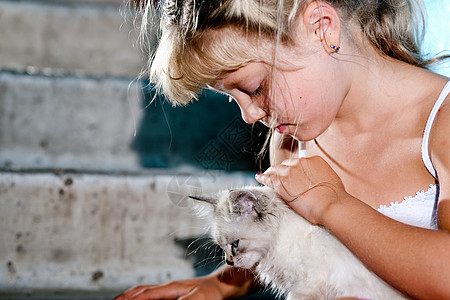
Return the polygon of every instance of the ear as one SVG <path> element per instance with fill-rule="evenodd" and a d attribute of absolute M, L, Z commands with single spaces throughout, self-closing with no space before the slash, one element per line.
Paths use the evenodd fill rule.
<path fill-rule="evenodd" d="M 324 50 L 329 54 L 335 53 L 339 51 L 341 30 L 340 18 L 335 8 L 326 2 L 316 1 L 309 4 L 303 13 L 303 24 L 307 30 L 309 36 L 322 43 Z"/>
<path fill-rule="evenodd" d="M 231 192 L 230 197 L 232 205 L 232 210 L 234 213 L 238 213 L 241 215 L 247 215 L 255 211 L 256 212 L 255 206 L 256 206 L 257 199 L 255 195 L 251 192 L 250 191 L 236 190 Z"/>
<path fill-rule="evenodd" d="M 198 201 L 205 202 L 212 205 L 212 206 L 216 206 L 218 199 L 210 196 L 189 196 L 189 198 L 193 199 Z"/>

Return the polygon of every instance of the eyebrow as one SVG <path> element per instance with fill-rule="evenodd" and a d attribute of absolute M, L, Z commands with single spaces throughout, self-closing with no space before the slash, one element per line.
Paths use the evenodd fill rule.
<path fill-rule="evenodd" d="M 235 70 L 230 71 L 226 73 L 225 74 L 220 81 L 225 82 L 226 82 L 226 86 L 225 84 L 220 85 L 224 88 L 228 86 L 227 90 L 230 90 L 239 86 L 239 83 L 244 79 L 245 81 L 245 79 L 249 80 L 252 76 L 249 76 L 249 74 L 245 74 L 243 79 L 243 75 L 236 75 L 236 72 L 238 72 L 247 67 L 249 65 L 245 65 Z M 231 78 L 227 78 L 227 80 L 225 80 L 226 75 L 231 76 Z"/>
<path fill-rule="evenodd" d="M 232 71 L 227 74 L 220 80 L 218 81 L 222 83 L 218 86 L 226 90 L 230 90 L 236 87 L 241 79 L 240 78 L 236 78 L 236 76 L 232 76 L 231 80 L 230 78 L 224 79 L 225 76 L 237 71 L 236 69 L 236 71 Z"/>

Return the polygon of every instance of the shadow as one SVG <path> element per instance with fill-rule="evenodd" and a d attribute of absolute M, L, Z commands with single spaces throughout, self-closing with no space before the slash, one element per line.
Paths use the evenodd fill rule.
<path fill-rule="evenodd" d="M 241 120 L 239 108 L 235 103 L 228 103 L 228 97 L 212 91 L 206 90 L 199 96 L 199 100 L 183 107 L 174 107 L 160 95 L 155 95 L 155 90 L 146 82 L 142 82 L 143 115 L 134 140 L 131 147 L 138 155 L 142 168 L 167 168 L 172 169 L 184 166 L 191 166 L 201 169 L 215 170 L 259 172 L 269 167 L 268 155 L 262 160 L 258 160 L 258 154 L 264 143 L 268 130 L 263 124 L 250 125 Z"/>

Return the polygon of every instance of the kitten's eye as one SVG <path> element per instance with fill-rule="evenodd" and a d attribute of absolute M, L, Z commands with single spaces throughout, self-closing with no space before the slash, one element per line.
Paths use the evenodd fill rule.
<path fill-rule="evenodd" d="M 236 248 L 239 246 L 239 240 L 235 240 L 237 241 L 234 241 L 231 245 Z"/>

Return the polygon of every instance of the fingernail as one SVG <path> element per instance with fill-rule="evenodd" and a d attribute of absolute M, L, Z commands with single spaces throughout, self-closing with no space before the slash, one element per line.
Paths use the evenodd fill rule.
<path fill-rule="evenodd" d="M 261 174 L 262 173 L 257 173 L 256 172 L 255 177 L 259 177 Z"/>

